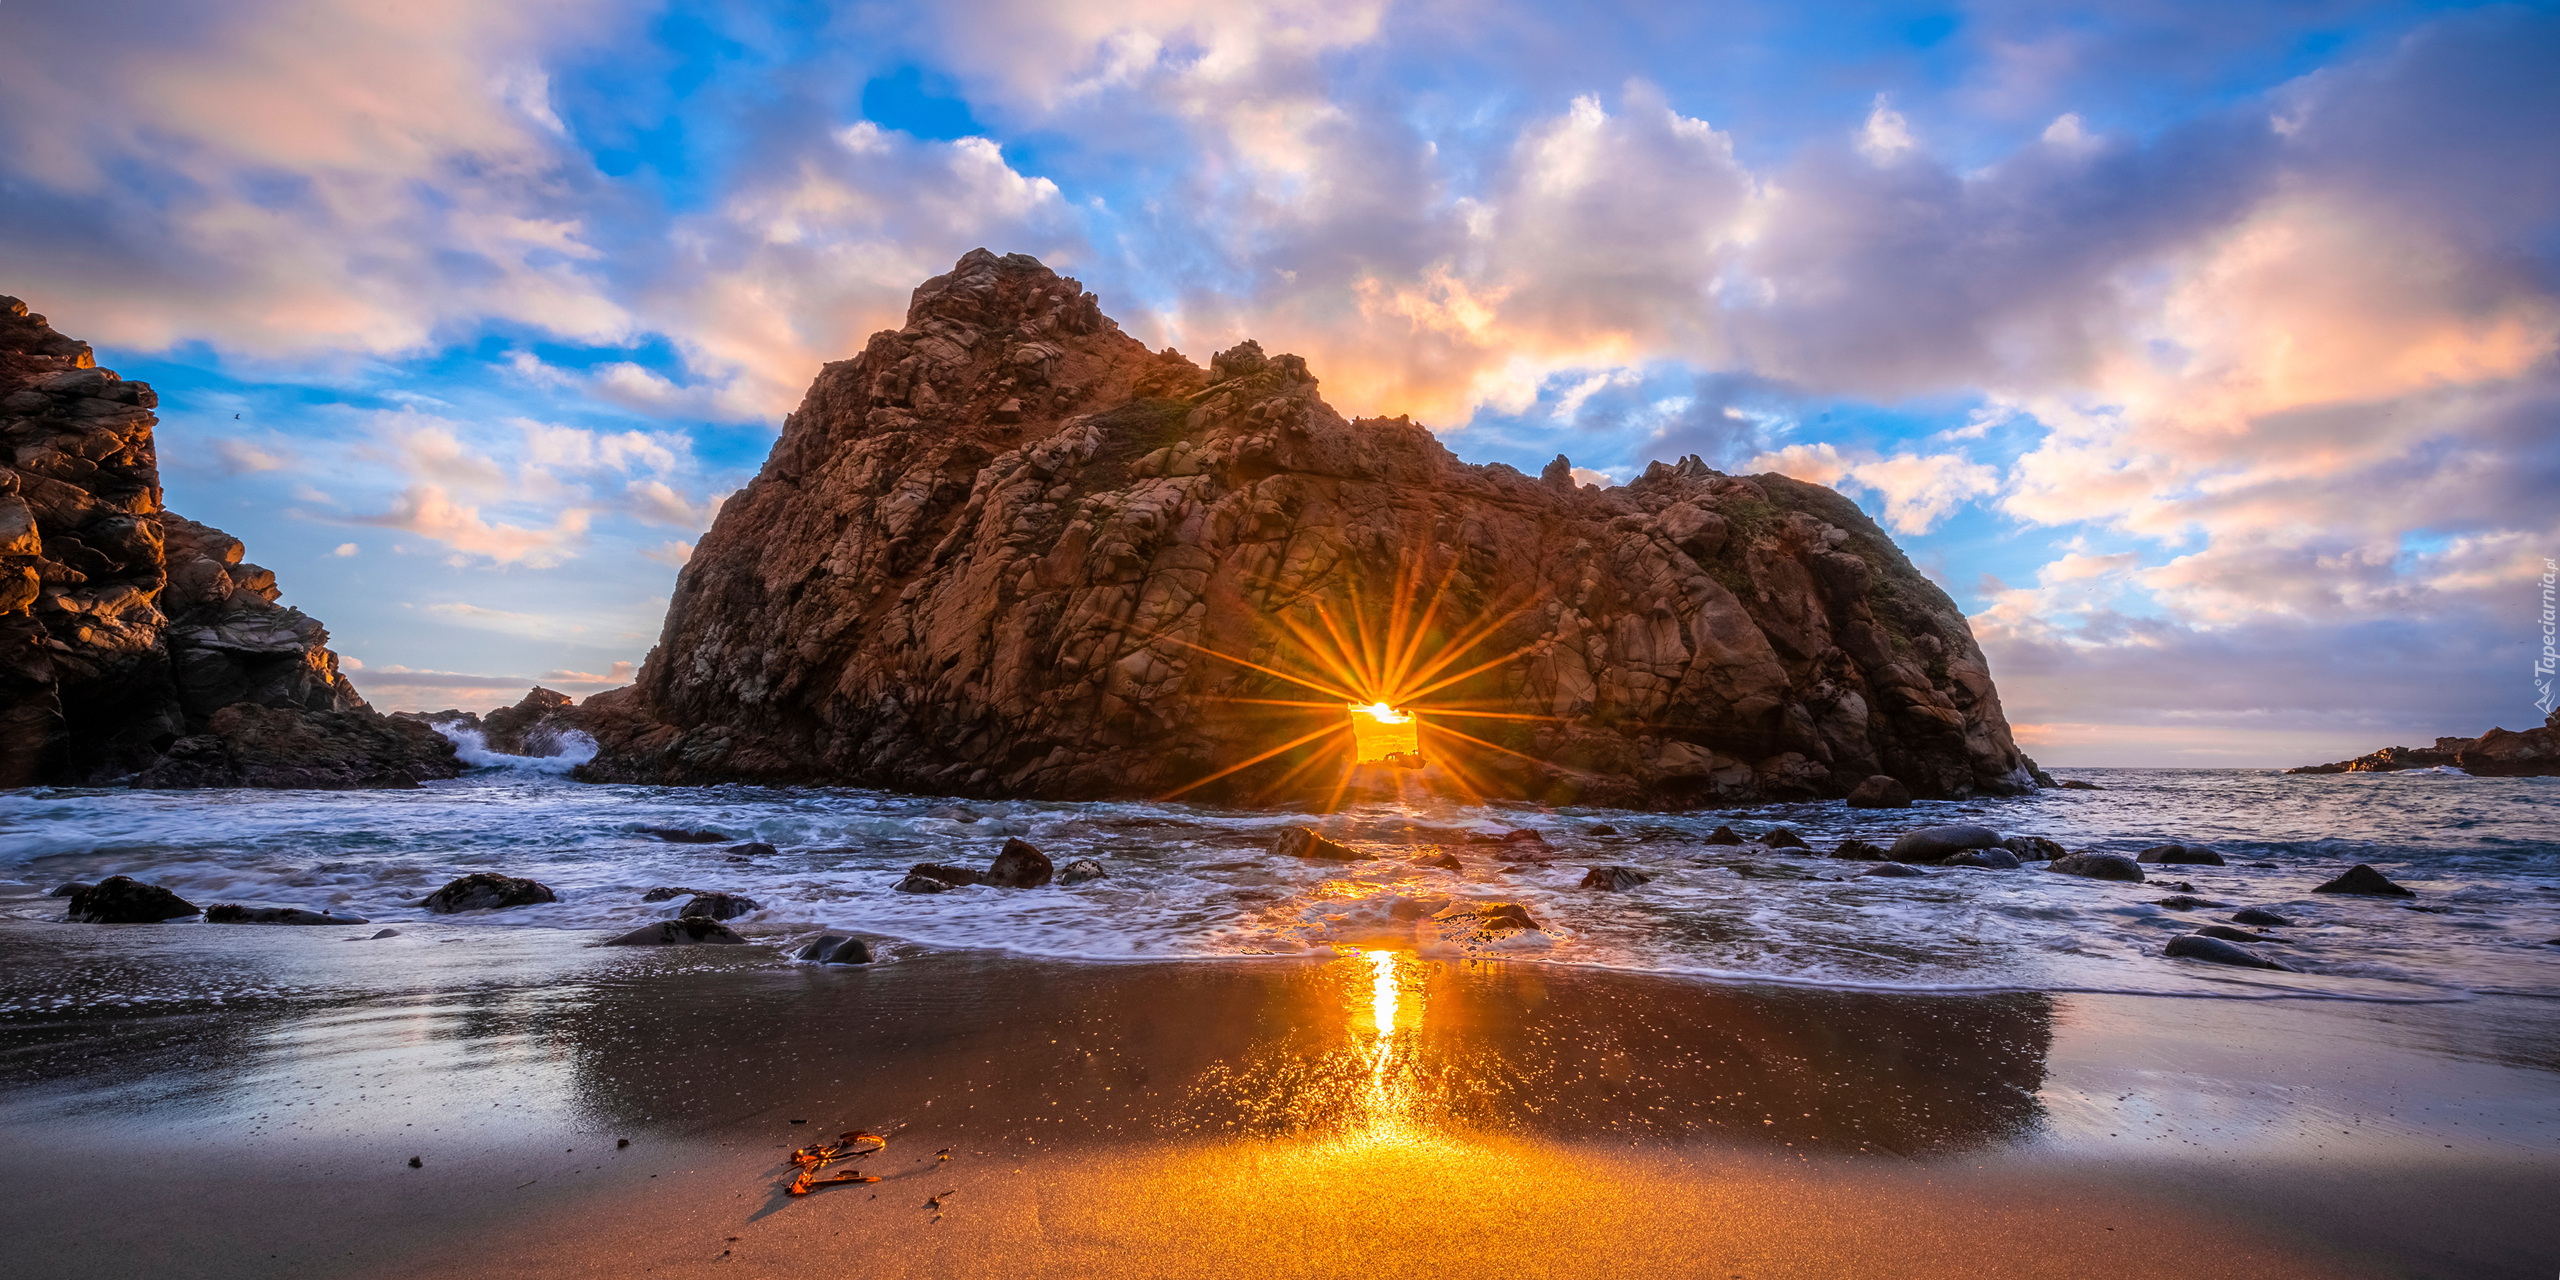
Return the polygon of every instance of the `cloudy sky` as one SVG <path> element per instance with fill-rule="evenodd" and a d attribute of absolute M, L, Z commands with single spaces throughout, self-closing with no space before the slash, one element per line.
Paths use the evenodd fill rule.
<path fill-rule="evenodd" d="M 2560 547 L 2560 27 L 2554 6 L 2443 7 L 2354 3 L 1975 5 L 1126 0 L 612 4 L 564 0 L 11 0 L 0 6 L 0 286 L 162 393 L 161 459 L 171 506 L 236 534 L 333 633 L 382 707 L 496 706 L 537 680 L 581 695 L 620 682 L 653 642 L 675 571 L 725 495 L 752 473 L 817 368 L 899 321 L 909 289 L 972 247 L 1029 252 L 1085 282 L 1132 334 L 1201 357 L 1246 336 L 1306 355 L 1345 414 L 1414 414 L 1465 458 L 1536 468 L 1561 451 L 1598 481 L 1683 455 L 1837 484 L 1879 517 L 1972 616 L 2023 742 L 2046 764 L 2284 765 L 2532 721 L 2543 565 Z"/>

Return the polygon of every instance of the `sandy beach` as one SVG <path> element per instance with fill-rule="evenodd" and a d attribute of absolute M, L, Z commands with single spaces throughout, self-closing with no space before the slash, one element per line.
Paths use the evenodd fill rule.
<path fill-rule="evenodd" d="M 1985 994 L 1921 995 L 1735 986 L 1537 964 L 1424 960 L 1387 952 L 1259 962 L 1092 965 L 943 952 L 853 970 L 786 965 L 765 946 L 640 953 L 594 949 L 585 931 L 418 926 L 381 941 L 331 928 L 86 927 L 17 921 L 0 928 L 0 1120 L 12 1156 L 0 1170 L 0 1220 L 27 1275 L 859 1275 L 2542 1276 L 2560 1264 L 2560 1025 L 2547 1001 L 2490 997 L 2440 1004 Z M 882 1180 L 787 1196 L 790 1148 L 856 1127 L 888 1135 L 887 1149 L 849 1164 Z M 82 1004 L 31 1012 L 72 982 L 103 984 Z M 187 984 L 212 978 L 232 994 L 189 998 Z"/>

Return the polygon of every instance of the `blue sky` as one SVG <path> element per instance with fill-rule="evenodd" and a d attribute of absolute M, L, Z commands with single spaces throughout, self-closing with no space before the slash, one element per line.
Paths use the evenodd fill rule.
<path fill-rule="evenodd" d="M 234 532 L 331 631 L 379 706 L 494 706 L 538 680 L 580 694 L 621 682 L 653 641 L 675 570 L 725 494 L 751 475 L 817 367 L 899 320 L 908 290 L 974 246 L 1033 253 L 1086 283 L 1132 334 L 1203 358 L 1245 336 L 1306 355 L 1346 415 L 1412 413 L 1467 459 L 1536 469 L 1561 452 L 1601 483 L 1683 455 L 1838 484 L 1886 524 L 1972 615 L 2021 738 L 2047 764 L 2287 764 L 2539 718 L 2529 677 L 2543 558 L 2560 554 L 2560 88 L 2560 24 L 2549 5 L 1583 5 L 1402 3 L 676 4 L 439 0 L 391 9 L 332 0 L 16 0 L 0 24 L 0 285 L 163 393 L 161 457 L 171 507 Z"/>

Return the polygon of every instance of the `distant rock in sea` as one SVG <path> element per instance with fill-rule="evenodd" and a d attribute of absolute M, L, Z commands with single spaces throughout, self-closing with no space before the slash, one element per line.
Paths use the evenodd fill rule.
<path fill-rule="evenodd" d="M 1578 482 L 1561 456 L 1534 478 L 1505 465 L 1468 466 L 1406 417 L 1346 420 L 1324 401 L 1305 361 L 1243 341 L 1202 366 L 1126 336 L 1082 287 L 1025 256 L 976 251 L 915 290 L 904 328 L 875 334 L 856 357 L 824 366 L 754 482 L 728 500 L 679 577 L 660 642 L 635 684 L 560 714 L 602 748 L 575 776 L 599 781 L 844 783 L 986 797 L 1096 798 L 1174 793 L 1227 801 L 1340 793 L 1344 772 L 1320 757 L 1348 736 L 1342 677 L 1316 656 L 1333 633 L 1355 660 L 1451 683 L 1416 697 L 1420 749 L 1388 743 L 1350 786 L 1438 785 L 1541 800 L 1668 807 L 1842 795 L 1882 774 L 1920 798 L 2019 793 L 2035 787 L 1963 614 L 1855 504 L 1830 489 L 1777 475 L 1727 476 L 1693 457 L 1608 489 Z"/>
<path fill-rule="evenodd" d="M 88 346 L 58 333 L 17 299 L 0 297 L 0 589 L 0 787 L 36 785 L 329 788 L 408 786 L 461 772 L 452 745 L 425 725 L 396 722 L 373 712 L 343 677 L 320 622 L 280 603 L 275 574 L 246 560 L 239 540 L 163 509 L 156 460 L 156 394 L 96 366 Z"/>
<path fill-rule="evenodd" d="M 2388 747 L 2351 760 L 2293 768 L 2285 772 L 2296 774 L 2323 774 L 2385 772 L 2450 766 L 2477 776 L 2508 777 L 2560 777 L 2560 709 L 2553 710 L 2541 727 L 2516 732 L 2494 727 L 2477 738 L 2439 737 L 2431 748 Z"/>

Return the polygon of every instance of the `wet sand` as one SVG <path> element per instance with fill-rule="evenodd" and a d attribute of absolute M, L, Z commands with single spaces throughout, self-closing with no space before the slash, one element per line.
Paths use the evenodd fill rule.
<path fill-rule="evenodd" d="M 425 925 L 383 942 L 349 942 L 341 929 L 0 924 L 0 1218 L 18 1275 L 780 1275 L 2447 1276 L 2551 1276 L 2560 1255 L 2560 1006 L 2508 997 L 2429 1005 L 2032 995 L 1906 995 L 1733 986 L 1529 964 L 1419 960 L 1408 953 L 1212 964 L 1065 965 L 978 954 L 913 955 L 862 970 L 780 965 L 771 949 L 597 950 L 571 931 Z M 890 1134 L 888 1149 L 856 1163 L 883 1180 L 787 1197 L 789 1148 L 855 1126 Z"/>

